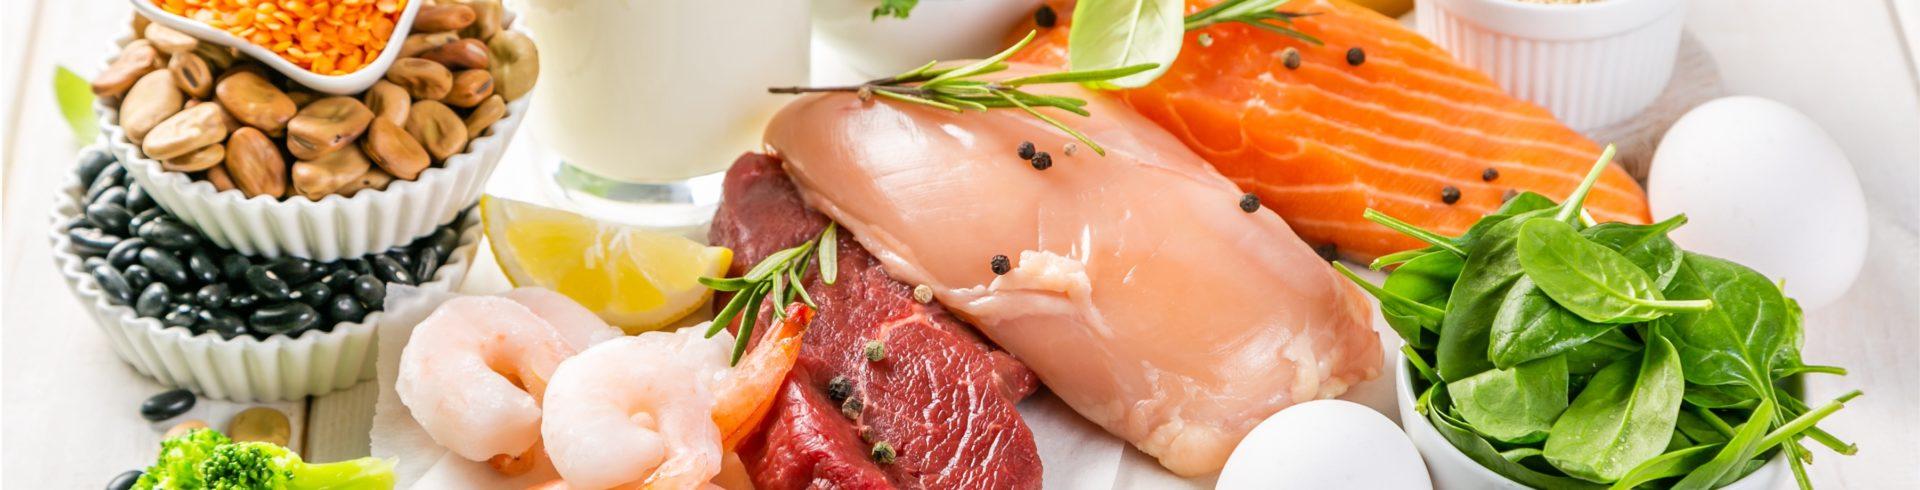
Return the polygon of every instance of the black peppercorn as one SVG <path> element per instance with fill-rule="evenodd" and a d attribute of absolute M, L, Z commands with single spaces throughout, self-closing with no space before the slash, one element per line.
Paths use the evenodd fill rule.
<path fill-rule="evenodd" d="M 874 461 L 880 464 L 890 464 L 894 462 L 897 456 L 894 448 L 888 442 L 883 441 L 873 444 L 870 455 Z"/>
<path fill-rule="evenodd" d="M 864 354 L 866 359 L 870 362 L 880 362 L 886 358 L 885 344 L 878 340 L 869 340 L 864 347 Z"/>
<path fill-rule="evenodd" d="M 850 419 L 857 419 L 860 415 L 864 408 L 864 404 L 860 397 L 856 395 L 851 395 L 841 404 L 841 411 L 842 415 Z"/>
<path fill-rule="evenodd" d="M 995 255 L 991 260 L 991 270 L 996 275 L 1003 275 L 1010 271 L 1010 265 L 1009 258 L 1005 255 Z"/>
<path fill-rule="evenodd" d="M 1321 245 L 1315 246 L 1314 250 L 1319 257 L 1330 262 L 1338 259 L 1339 257 L 1337 246 L 1333 243 L 1327 243 Z"/>
<path fill-rule="evenodd" d="M 1496 180 L 1500 175 L 1498 170 L 1489 166 L 1488 168 L 1484 169 L 1481 175 L 1482 180 L 1488 182 Z"/>
<path fill-rule="evenodd" d="M 1441 194 L 1441 198 L 1443 202 L 1450 205 L 1455 203 L 1460 199 L 1461 195 L 1459 189 L 1450 185 L 1443 187 Z"/>
<path fill-rule="evenodd" d="M 1050 28 L 1055 26 L 1057 22 L 1057 13 L 1049 6 L 1044 5 L 1034 12 L 1034 19 L 1037 26 L 1044 28 Z"/>
<path fill-rule="evenodd" d="M 1239 202 L 1239 206 L 1242 211 L 1248 213 L 1252 213 L 1258 210 L 1260 206 L 1260 202 L 1258 196 L 1252 193 L 1247 193 L 1242 196 Z"/>
<path fill-rule="evenodd" d="M 1353 47 L 1348 50 L 1346 54 L 1346 59 L 1347 63 L 1353 66 L 1358 66 L 1364 63 L 1366 56 L 1364 50 L 1359 47 Z"/>
<path fill-rule="evenodd" d="M 1300 66 L 1302 61 L 1300 53 L 1295 48 L 1289 47 L 1282 52 L 1283 62 L 1284 67 L 1290 70 L 1296 69 Z"/>
<path fill-rule="evenodd" d="M 1036 154 L 1036 147 L 1031 141 L 1022 141 L 1017 148 L 1017 153 L 1020 158 L 1024 160 L 1030 160 L 1034 158 Z"/>
<path fill-rule="evenodd" d="M 1045 170 L 1051 167 L 1052 163 L 1050 154 L 1043 152 L 1039 152 L 1031 158 L 1031 165 L 1037 170 Z"/>
<path fill-rule="evenodd" d="M 853 395 L 853 388 L 852 383 L 845 375 L 836 376 L 830 380 L 827 386 L 827 394 L 830 399 L 836 402 L 844 401 Z"/>

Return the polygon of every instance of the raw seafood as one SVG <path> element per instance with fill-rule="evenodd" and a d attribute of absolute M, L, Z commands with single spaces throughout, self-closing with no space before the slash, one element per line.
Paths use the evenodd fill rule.
<path fill-rule="evenodd" d="M 1293 20 L 1293 28 L 1325 42 L 1320 46 L 1238 23 L 1221 24 L 1188 34 L 1180 55 L 1163 76 L 1144 88 L 1120 92 L 1127 104 L 1172 133 L 1243 188 L 1255 193 L 1310 244 L 1334 244 L 1345 257 L 1361 259 L 1423 246 L 1421 242 L 1363 220 L 1363 210 L 1373 208 L 1431 230 L 1456 235 L 1501 204 L 1508 190 L 1531 191 L 1558 198 L 1575 188 L 1601 148 L 1555 120 L 1547 110 L 1506 94 L 1486 76 L 1454 61 L 1447 53 L 1389 17 L 1340 0 L 1296 0 L 1282 5 L 1282 10 L 1315 14 Z M 1645 193 L 1623 169 L 1610 168 L 1589 199 L 1589 210 L 1598 221 L 1649 222 Z M 1053 66 L 1065 65 L 1068 29 L 1049 29 L 1013 59 Z M 1347 52 L 1355 47 L 1364 52 L 1364 62 L 1350 65 Z M 1070 13 L 1073 2 L 1054 0 L 1054 9 Z M 1298 52 L 1298 68 L 1286 68 L 1289 51 Z M 1189 13 L 1215 2 L 1189 1 Z M 1458 202 L 1444 202 L 1450 187 Z M 1199 31 L 1211 38 L 1205 46 L 1199 40 Z"/>
<path fill-rule="evenodd" d="M 1242 211 L 1242 192 L 1172 136 L 1112 99 L 1071 86 L 1043 86 L 1033 91 L 1087 99 L 1092 118 L 1060 117 L 1108 149 L 1105 157 L 1087 149 L 1069 150 L 1076 139 L 1016 109 L 961 113 L 840 93 L 799 98 L 776 115 L 765 136 L 808 203 L 850 231 L 896 281 L 930 286 L 935 298 L 1033 368 L 1043 382 L 1079 413 L 1155 457 L 1176 474 L 1195 475 L 1219 470 L 1233 446 L 1261 419 L 1293 403 L 1338 395 L 1352 384 L 1376 375 L 1382 363 L 1379 339 L 1370 326 L 1369 304 L 1269 210 Z M 1015 154 L 1024 141 L 1051 154 L 1052 167 L 1041 171 Z M 998 255 L 1010 259 L 1010 269 L 998 277 L 988 264 Z M 1015 65 L 1005 77 L 1039 73 L 1030 65 Z"/>
<path fill-rule="evenodd" d="M 622 336 L 620 330 L 608 324 L 591 311 L 569 297 L 549 289 L 537 287 L 523 287 L 504 292 L 501 296 L 520 304 L 545 321 L 559 334 L 566 343 L 576 351 L 583 351 L 594 344 Z"/>
<path fill-rule="evenodd" d="M 435 441 L 461 457 L 475 461 L 486 461 L 507 473 L 530 469 L 540 439 L 541 401 L 549 380 L 560 362 L 576 353 L 553 327 L 522 305 L 500 297 L 472 296 L 447 300 L 414 329 L 401 358 L 395 389 L 405 407 Z"/>
<path fill-rule="evenodd" d="M 757 488 L 1038 488 L 1042 467 L 1032 435 L 1013 405 L 1036 387 L 1032 374 L 1016 360 L 989 344 L 938 305 L 914 302 L 910 286 L 888 278 L 878 263 L 842 228 L 837 248 L 838 280 L 824 285 L 814 271 L 802 279 L 810 294 L 822 307 L 806 335 L 795 370 L 782 386 L 762 433 L 745 441 L 738 449 Z M 805 206 L 776 158 L 750 153 L 738 159 L 726 176 L 723 202 L 711 229 L 710 242 L 736 250 L 730 276 L 738 276 L 769 254 L 817 236 L 829 221 Z M 861 354 L 868 339 L 883 340 L 885 361 L 871 364 Z M 885 441 L 896 451 L 890 464 L 877 463 L 871 456 L 873 443 Z M 850 419 L 841 409 L 856 396 L 861 407 Z M 845 391 L 828 394 L 838 378 Z"/>

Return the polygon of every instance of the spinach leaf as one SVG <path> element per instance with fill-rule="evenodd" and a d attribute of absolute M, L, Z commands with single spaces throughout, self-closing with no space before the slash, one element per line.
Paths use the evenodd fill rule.
<path fill-rule="evenodd" d="M 1574 347 L 1565 353 L 1569 367 L 1569 373 L 1577 375 L 1594 373 L 1615 361 L 1641 351 L 1644 347 L 1640 343 L 1626 336 L 1621 329 L 1616 328 L 1607 332 L 1592 340 Z"/>
<path fill-rule="evenodd" d="M 1633 469 L 1611 486 L 1609 490 L 1628 490 L 1646 483 L 1661 479 L 1682 476 L 1710 460 L 1722 445 L 1717 443 L 1696 446 L 1670 451 L 1648 460 Z"/>
<path fill-rule="evenodd" d="M 1502 368 L 1568 351 L 1606 333 L 1618 330 L 1620 325 L 1591 322 L 1561 307 L 1527 277 L 1522 277 L 1507 293 L 1491 325 L 1490 357 L 1495 367 Z"/>
<path fill-rule="evenodd" d="M 1383 289 L 1415 301 L 1439 308 L 1445 308 L 1448 297 L 1464 265 L 1464 259 L 1457 255 L 1444 251 L 1437 251 L 1418 256 L 1405 262 L 1391 273 L 1382 285 Z M 1434 330 L 1439 330 L 1436 324 Z"/>
<path fill-rule="evenodd" d="M 1744 398 L 1767 398 L 1763 395 L 1771 392 L 1772 370 L 1787 345 L 1798 346 L 1800 333 L 1793 308 L 1776 286 L 1759 273 L 1736 263 L 1689 252 L 1667 293 L 1669 297 L 1679 299 L 1710 299 L 1719 307 L 1706 311 L 1675 314 L 1651 323 L 1659 335 L 1672 341 L 1684 366 L 1687 381 L 1697 385 L 1713 386 L 1739 384 L 1747 391 L 1728 393 Z M 1713 406 L 1703 391 L 1700 405 Z"/>
<path fill-rule="evenodd" d="M 1685 215 L 1677 215 L 1667 220 L 1650 225 L 1639 225 L 1615 222 L 1604 223 L 1582 230 L 1581 235 L 1596 243 L 1619 252 L 1653 278 L 1656 288 L 1664 288 L 1669 284 L 1684 258 L 1684 252 L 1666 235 L 1687 222 Z"/>
<path fill-rule="evenodd" d="M 1509 290 L 1524 273 L 1514 250 L 1521 224 L 1550 212 L 1550 208 L 1524 212 L 1491 227 L 1470 246 L 1460 275 L 1450 293 L 1436 351 L 1436 368 L 1443 379 L 1451 383 L 1494 367 L 1489 355 L 1491 325 Z"/>
<path fill-rule="evenodd" d="M 1744 385 L 1708 385 L 1688 384 L 1684 398 L 1687 403 L 1711 409 L 1751 409 L 1759 403 L 1759 395 Z M 1687 365 L 1683 354 L 1683 368 Z"/>
<path fill-rule="evenodd" d="M 1694 441 L 1698 444 L 1713 444 L 1726 442 L 1729 434 L 1723 434 L 1710 422 L 1693 411 L 1683 410 L 1678 413 L 1676 421 L 1676 432 L 1684 435 L 1690 440 Z"/>
<path fill-rule="evenodd" d="M 1520 214 L 1554 207 L 1558 204 L 1546 197 L 1529 191 L 1518 194 L 1504 203 L 1493 213 L 1483 216 L 1462 235 L 1451 240 L 1458 248 L 1464 250 L 1470 249 L 1475 241 L 1495 225 Z M 1408 250 L 1381 256 L 1369 265 L 1370 269 L 1379 270 L 1390 265 L 1402 263 L 1417 257 L 1444 249 L 1436 246 L 1429 246 L 1420 249 Z"/>
<path fill-rule="evenodd" d="M 1514 368 L 1488 370 L 1447 385 L 1456 411 L 1477 432 L 1490 438 L 1508 443 L 1523 444 L 1544 440 L 1555 421 L 1568 406 L 1568 374 L 1564 357 L 1556 356 L 1520 364 Z"/>
<path fill-rule="evenodd" d="M 1508 459 L 1490 443 L 1457 421 L 1445 415 L 1444 410 L 1436 409 L 1447 404 L 1445 386 L 1437 385 L 1422 397 L 1428 401 L 1427 415 L 1429 420 L 1440 434 L 1469 458 L 1496 473 L 1530 487 L 1578 490 L 1589 490 L 1603 488 L 1602 486 L 1572 478 L 1545 473 Z"/>
<path fill-rule="evenodd" d="M 1765 400 L 1755 410 L 1750 418 L 1742 423 L 1735 435 L 1706 463 L 1700 465 L 1674 485 L 1674 490 L 1707 489 L 1718 484 L 1724 476 L 1736 470 L 1747 461 L 1752 459 L 1759 453 L 1765 435 L 1774 418 L 1775 406 L 1771 400 Z"/>
<path fill-rule="evenodd" d="M 1437 324 L 1443 320 L 1445 313 L 1442 309 L 1412 300 L 1386 290 L 1367 281 L 1340 263 L 1334 262 L 1332 267 L 1373 296 L 1379 301 L 1381 310 L 1389 325 L 1407 344 L 1420 348 L 1426 348 L 1432 345 L 1422 335 L 1422 331 L 1435 329 Z"/>
<path fill-rule="evenodd" d="M 1617 481 L 1633 468 L 1661 454 L 1674 430 L 1684 388 L 1681 365 L 1672 345 L 1656 335 L 1649 339 L 1640 359 L 1624 358 L 1598 372 L 1553 426 L 1545 446 L 1545 457 L 1557 468 L 1575 477 L 1602 483 Z"/>
<path fill-rule="evenodd" d="M 1712 300 L 1665 300 L 1648 275 L 1621 254 L 1584 238 L 1567 223 L 1551 220 L 1529 220 L 1518 233 L 1516 253 L 1529 279 L 1562 307 L 1592 322 L 1607 323 L 1633 323 L 1649 321 L 1676 311 L 1702 311 L 1712 308 Z"/>

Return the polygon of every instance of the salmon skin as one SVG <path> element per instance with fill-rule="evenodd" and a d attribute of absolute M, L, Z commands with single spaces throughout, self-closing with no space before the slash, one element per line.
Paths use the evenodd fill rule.
<path fill-rule="evenodd" d="M 1425 244 L 1362 218 L 1369 207 L 1436 232 L 1457 235 L 1499 206 L 1510 192 L 1531 191 L 1558 198 L 1572 192 L 1600 154 L 1599 146 L 1555 120 L 1548 110 L 1508 95 L 1486 76 L 1453 60 L 1447 53 L 1391 18 L 1342 0 L 1294 0 L 1280 10 L 1314 14 L 1294 20 L 1294 28 L 1325 43 L 1316 45 L 1239 23 L 1222 23 L 1187 33 L 1180 56 L 1163 76 L 1146 87 L 1117 92 L 1127 104 L 1170 132 L 1285 219 L 1299 236 L 1314 246 L 1333 244 L 1345 258 L 1363 260 Z M 1606 172 L 1587 201 L 1587 209 L 1598 221 L 1649 222 L 1645 191 L 1617 165 Z M 1064 15 L 1057 27 L 1045 30 L 1013 60 L 1065 67 L 1068 26 Z M 1049 0 L 1057 12 L 1072 12 L 1072 0 Z M 1214 4 L 1214 0 L 1190 0 L 1189 14 Z M 1285 66 L 1289 47 L 1300 55 L 1297 68 Z M 1349 49 L 1361 49 L 1365 60 L 1349 64 Z M 1212 38 L 1205 47 L 1197 40 L 1201 32 Z"/>

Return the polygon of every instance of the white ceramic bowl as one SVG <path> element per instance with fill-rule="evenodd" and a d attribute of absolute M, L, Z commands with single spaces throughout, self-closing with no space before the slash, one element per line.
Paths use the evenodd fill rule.
<path fill-rule="evenodd" d="M 402 10 L 394 29 L 378 57 L 355 71 L 344 75 L 322 75 L 300 67 L 268 49 L 197 21 L 168 12 L 154 5 L 152 0 L 129 0 L 134 8 L 147 18 L 201 40 L 235 48 L 304 85 L 318 91 L 336 95 L 352 94 L 364 91 L 382 78 L 390 65 L 398 58 L 399 46 L 407 36 L 419 7 L 426 0 L 408 0 Z"/>
<path fill-rule="evenodd" d="M 987 57 L 1005 46 L 1008 28 L 1026 16 L 1032 15 L 1043 0 L 920 0 L 907 19 L 887 17 L 872 19 L 869 14 L 879 0 L 814 0 L 812 8 L 815 34 L 844 56 L 847 64 L 865 76 L 876 77 L 893 75 L 919 66 L 929 61 Z M 1065 22 L 1072 12 L 1057 12 L 1060 20 Z"/>
<path fill-rule="evenodd" d="M 1416 17 L 1420 31 L 1464 63 L 1486 73 L 1510 93 L 1548 108 L 1563 122 L 1577 130 L 1587 131 L 1617 122 L 1640 112 L 1662 92 L 1672 73 L 1684 19 L 1685 0 L 1604 0 L 1581 4 L 1544 4 L 1513 0 L 1419 0 Z"/>
<path fill-rule="evenodd" d="M 1436 490 L 1521 490 L 1530 488 L 1500 475 L 1472 460 L 1443 437 L 1427 418 L 1415 409 L 1416 400 L 1412 388 L 1411 370 L 1404 354 L 1396 354 L 1396 396 L 1401 424 L 1424 459 Z M 1777 456 L 1753 473 L 1724 487 L 1720 490 L 1762 490 L 1774 488 L 1784 472 L 1785 463 L 1781 456 Z"/>
<path fill-rule="evenodd" d="M 155 319 L 139 317 L 130 307 L 109 303 L 59 226 L 80 214 L 84 188 L 70 173 L 53 209 L 50 232 L 55 266 L 111 343 L 116 354 L 142 374 L 171 387 L 184 387 L 209 398 L 239 401 L 269 401 L 294 400 L 350 387 L 375 376 L 375 331 L 383 312 L 371 313 L 360 322 L 338 324 L 329 332 L 307 331 L 296 337 L 276 336 L 263 340 L 247 336 L 227 340 L 213 333 L 192 334 L 185 328 L 164 326 Z M 453 291 L 464 281 L 482 234 L 479 213 L 475 210 L 459 225 L 460 243 L 430 281 L 420 286 L 424 290 Z"/>

